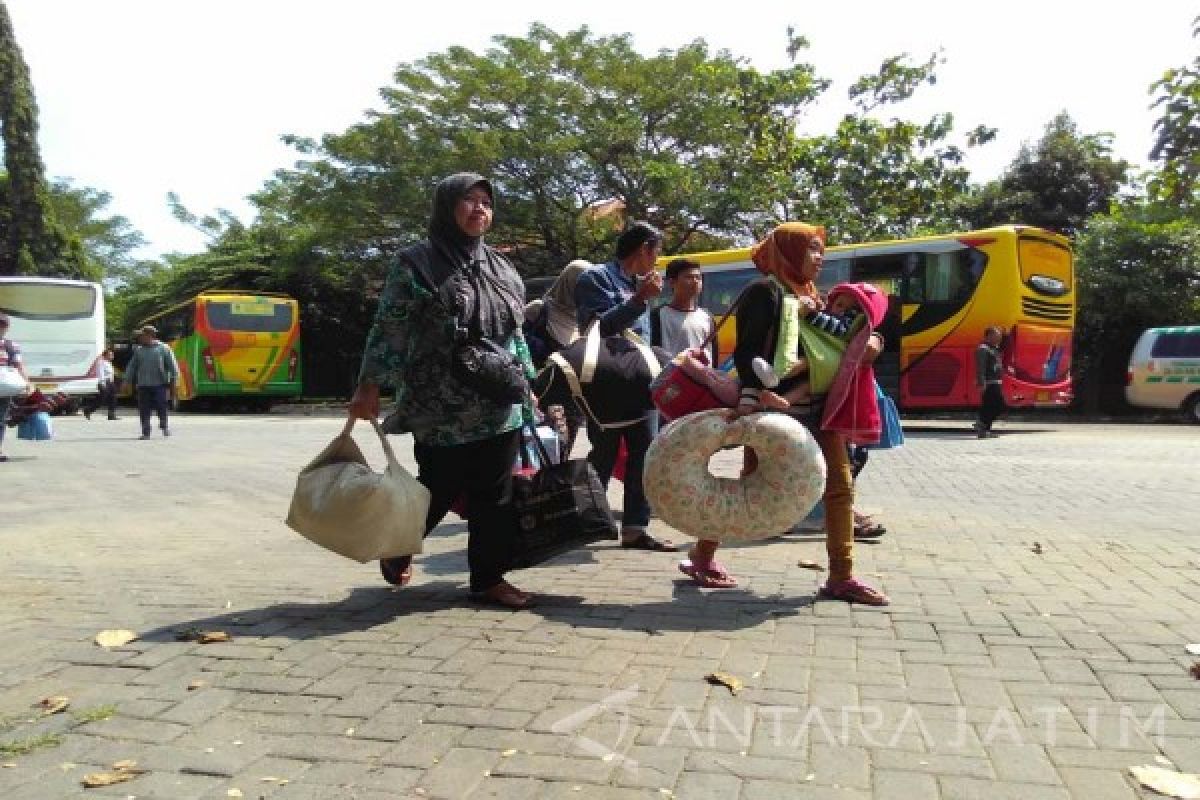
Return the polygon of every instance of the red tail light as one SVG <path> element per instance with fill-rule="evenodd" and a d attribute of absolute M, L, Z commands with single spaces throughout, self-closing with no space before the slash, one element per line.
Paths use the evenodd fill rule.
<path fill-rule="evenodd" d="M 1125 385 L 1128 386 L 1132 385 L 1133 381 L 1133 368 L 1127 368 L 1125 379 Z"/>
<path fill-rule="evenodd" d="M 298 353 L 293 349 L 289 351 L 288 364 L 288 380 L 294 382 L 298 366 Z"/>
<path fill-rule="evenodd" d="M 210 349 L 206 348 L 202 352 L 202 360 L 206 378 L 210 381 L 216 382 L 217 378 L 215 367 L 215 361 Z"/>

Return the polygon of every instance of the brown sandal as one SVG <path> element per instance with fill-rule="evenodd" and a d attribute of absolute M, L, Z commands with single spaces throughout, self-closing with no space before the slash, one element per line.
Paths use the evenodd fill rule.
<path fill-rule="evenodd" d="M 469 593 L 473 601 L 481 604 L 503 608 L 515 611 L 527 609 L 534 604 L 532 595 L 522 591 L 506 582 L 501 582 L 486 590 Z"/>

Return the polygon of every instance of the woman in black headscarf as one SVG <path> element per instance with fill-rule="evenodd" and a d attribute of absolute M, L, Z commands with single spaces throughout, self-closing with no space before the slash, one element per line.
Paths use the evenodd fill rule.
<path fill-rule="evenodd" d="M 351 418 L 376 419 L 380 409 L 380 386 L 396 390 L 396 411 L 383 423 L 387 433 L 413 433 L 420 480 L 431 492 L 426 532 L 438 525 L 460 493 L 467 495 L 469 584 L 474 598 L 513 609 L 527 608 L 532 597 L 505 581 L 516 522 L 511 500 L 511 472 L 517 457 L 522 423 L 532 418 L 527 381 L 534 372 L 521 333 L 524 299 L 523 282 L 509 261 L 481 239 L 493 220 L 493 186 L 478 173 L 459 173 L 443 179 L 436 188 L 428 239 L 402 251 L 389 274 L 368 339 L 356 391 L 347 412 Z M 405 586 L 412 578 L 411 556 L 381 560 L 380 569 L 388 583 Z"/>

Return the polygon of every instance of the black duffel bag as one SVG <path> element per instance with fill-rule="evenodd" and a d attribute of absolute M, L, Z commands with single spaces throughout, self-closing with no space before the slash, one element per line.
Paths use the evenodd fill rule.
<path fill-rule="evenodd" d="M 572 400 L 591 421 L 602 429 L 614 429 L 628 426 L 656 412 L 649 385 L 671 358 L 670 354 L 660 348 L 650 347 L 634 334 L 628 333 L 601 337 L 597 321 L 584 336 L 550 356 L 545 367 L 534 380 L 533 389 L 544 408 L 554 404 L 569 406 Z"/>
<path fill-rule="evenodd" d="M 513 477 L 514 503 L 517 519 L 512 565 L 514 569 L 536 566 L 562 553 L 602 540 L 612 540 L 617 537 L 618 529 L 607 500 L 605 489 L 591 464 L 585 459 L 566 459 L 554 464 L 534 430 L 532 439 L 536 444 L 541 462 L 540 470 L 532 474 L 518 474 Z"/>

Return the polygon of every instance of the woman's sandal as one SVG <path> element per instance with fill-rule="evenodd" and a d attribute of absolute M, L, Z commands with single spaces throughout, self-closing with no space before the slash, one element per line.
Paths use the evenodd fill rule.
<path fill-rule="evenodd" d="M 668 540 L 660 540 L 643 531 L 637 538 L 628 541 L 621 539 L 621 547 L 625 549 L 638 549 L 659 552 L 677 552 L 680 548 Z"/>
<path fill-rule="evenodd" d="M 533 596 L 516 588 L 506 582 L 502 582 L 486 590 L 470 592 L 470 597 L 473 601 L 482 604 L 516 611 L 526 609 L 534 605 Z"/>
<path fill-rule="evenodd" d="M 410 583 L 413 576 L 412 561 L 412 556 L 402 556 L 398 557 L 380 559 L 379 565 L 382 576 L 386 582 L 392 585 L 401 587 L 406 586 Z"/>
<path fill-rule="evenodd" d="M 886 534 L 887 530 L 884 525 L 873 520 L 869 515 L 861 514 L 854 512 L 854 525 L 853 534 L 855 539 L 874 539 Z"/>
<path fill-rule="evenodd" d="M 684 574 L 690 577 L 695 584 L 701 588 L 724 589 L 736 588 L 738 584 L 725 567 L 715 560 L 706 564 L 695 562 L 689 559 L 679 562 L 678 569 Z"/>
<path fill-rule="evenodd" d="M 842 581 L 826 583 L 819 591 L 820 597 L 873 606 L 885 606 L 890 604 L 889 598 L 881 592 L 855 578 L 850 578 Z"/>

